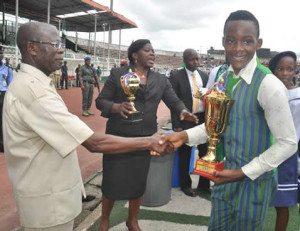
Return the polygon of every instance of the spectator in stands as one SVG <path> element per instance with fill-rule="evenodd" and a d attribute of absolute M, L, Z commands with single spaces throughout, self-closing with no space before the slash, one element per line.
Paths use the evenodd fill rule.
<path fill-rule="evenodd" d="M 64 65 L 61 68 L 62 77 L 61 82 L 61 88 L 62 90 L 65 84 L 65 89 L 68 89 L 68 72 L 67 61 L 64 61 Z"/>
<path fill-rule="evenodd" d="M 198 118 L 200 123 L 203 123 L 205 118 L 205 114 L 203 106 L 202 101 L 192 96 L 196 94 L 198 89 L 206 86 L 208 79 L 208 75 L 200 70 L 199 69 L 199 60 L 198 53 L 193 49 L 186 49 L 183 53 L 183 61 L 186 67 L 176 72 L 170 77 L 170 81 L 172 85 L 174 90 L 179 98 L 183 101 L 186 107 L 195 114 Z M 179 177 L 181 186 L 181 190 L 188 196 L 195 197 L 197 193 L 191 188 L 192 182 L 189 172 L 191 153 L 192 148 L 184 143 L 179 149 Z M 179 132 L 185 129 L 191 128 L 195 126 L 196 124 L 186 121 L 180 121 L 174 113 L 171 114 L 172 120 L 172 126 L 174 131 Z M 197 188 L 198 191 L 210 192 L 210 181 L 206 178 L 199 176 L 199 180 Z M 206 154 L 207 150 L 207 144 L 205 143 L 197 146 L 198 150 L 198 154 L 200 158 Z"/>
<path fill-rule="evenodd" d="M 88 56 L 84 58 L 84 60 L 85 64 L 80 68 L 79 75 L 79 79 L 82 91 L 82 108 L 83 110 L 82 115 L 87 117 L 93 115 L 94 115 L 94 113 L 90 111 L 91 106 L 93 98 L 94 90 L 94 82 L 96 81 L 98 82 L 98 86 L 100 86 L 100 84 L 98 78 L 95 79 L 95 73 L 90 63 L 91 63 L 91 57 Z M 98 91 L 100 92 L 99 88 Z"/>
<path fill-rule="evenodd" d="M 288 225 L 289 217 L 289 207 L 296 205 L 298 201 L 298 192 L 297 183 L 298 177 L 297 166 L 298 150 L 297 152 L 281 164 L 279 165 L 278 170 L 278 190 L 270 204 L 270 206 L 274 206 L 276 210 L 277 214 L 275 229 L 277 231 L 286 230 Z M 273 74 L 280 79 L 285 86 L 288 90 L 289 96 L 289 102 L 293 118 L 294 123 L 298 137 L 298 143 L 300 136 L 300 88 L 295 88 L 295 82 L 294 78 L 296 73 L 296 65 L 297 57 L 295 53 L 291 51 L 286 51 L 280 53 L 276 55 L 271 59 L 269 63 L 269 67 Z"/>
<path fill-rule="evenodd" d="M 11 68 L 4 64 L 3 61 L 4 47 L 0 45 L 0 116 L 1 114 L 0 123 L 0 152 L 4 152 L 3 141 L 2 122 L 2 113 L 3 109 L 4 97 L 6 93 L 7 89 L 11 82 L 13 77 L 13 73 Z"/>
<path fill-rule="evenodd" d="M 106 133 L 127 137 L 136 136 L 147 136 L 157 132 L 157 125 L 156 116 L 159 103 L 163 100 L 166 105 L 179 115 L 181 119 L 189 119 L 193 121 L 197 118 L 187 111 L 185 106 L 175 94 L 169 81 L 161 74 L 152 70 L 155 59 L 155 54 L 152 46 L 149 40 L 145 39 L 141 39 L 133 42 L 128 49 L 129 66 L 112 69 L 111 73 L 106 82 L 99 96 L 96 100 L 96 106 L 101 112 L 103 117 L 108 118 L 106 129 Z M 129 212 L 126 224 L 129 230 L 133 230 L 137 231 L 141 230 L 138 224 L 138 216 L 141 199 L 146 187 L 146 182 L 150 161 L 150 154 L 148 150 L 131 153 L 125 151 L 122 155 L 115 155 L 113 159 L 104 154 L 103 163 L 102 202 L 102 214 L 99 231 L 107 231 L 109 227 L 109 216 L 115 200 L 129 200 Z M 143 112 L 143 120 L 135 125 L 123 121 L 123 118 L 127 118 L 128 113 L 133 109 L 132 105 L 129 103 L 121 85 L 120 77 L 128 73 L 131 70 L 140 76 L 140 83 L 139 88 L 135 95 L 135 106 L 137 110 Z"/>
<path fill-rule="evenodd" d="M 79 73 L 81 66 L 79 63 L 75 70 L 76 78 L 76 87 L 80 87 L 79 74 Z"/>
<path fill-rule="evenodd" d="M 16 204 L 19 212 L 22 231 L 72 231 L 75 217 L 80 214 L 82 208 L 81 195 L 84 190 L 77 156 L 76 149 L 81 144 L 91 152 L 106 153 L 128 152 L 134 150 L 155 149 L 159 152 L 170 151 L 170 147 L 158 145 L 158 136 L 135 138 L 125 138 L 95 133 L 76 116 L 70 113 L 63 101 L 51 84 L 50 74 L 61 67 L 64 53 L 60 39 L 59 33 L 55 27 L 49 24 L 36 22 L 24 23 L 19 29 L 17 36 L 17 43 L 22 56 L 22 61 L 20 69 L 6 93 L 3 114 L 4 125 L 5 158 L 8 169 L 9 176 L 14 192 Z"/>

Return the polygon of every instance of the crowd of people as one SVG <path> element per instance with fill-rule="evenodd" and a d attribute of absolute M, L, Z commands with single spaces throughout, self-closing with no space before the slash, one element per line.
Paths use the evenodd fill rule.
<path fill-rule="evenodd" d="M 259 62 L 256 52 L 262 45 L 259 23 L 255 16 L 248 11 L 240 10 L 231 13 L 224 24 L 223 44 L 226 55 L 226 61 L 215 63 L 209 75 L 199 69 L 201 62 L 195 49 L 186 49 L 183 54 L 184 66 L 179 70 L 170 72 L 168 78 L 153 69 L 155 62 L 155 52 L 150 41 L 146 39 L 139 39 L 133 42 L 128 49 L 129 64 L 122 62 L 120 67 L 112 69 L 103 89 L 99 89 L 101 72 L 92 66 L 90 57 L 85 57 L 83 65 L 78 65 L 75 71 L 77 84 L 82 90 L 82 116 L 95 115 L 90 111 L 95 85 L 98 85 L 98 95 L 95 106 L 100 110 L 103 117 L 108 118 L 105 135 L 93 131 L 75 115 L 70 113 L 56 90 L 57 87 L 68 89 L 68 62 L 63 60 L 63 49 L 57 29 L 49 24 L 37 22 L 29 22 L 22 25 L 17 33 L 17 44 L 22 56 L 22 62 L 19 71 L 12 77 L 12 70 L 1 61 L 0 70 L 0 92 L 3 132 L 3 146 L 10 180 L 13 188 L 23 230 L 67 231 L 73 229 L 74 220 L 81 210 L 81 196 L 84 191 L 76 152 L 76 148 L 81 145 L 91 152 L 103 153 L 102 211 L 99 231 L 108 231 L 110 224 L 110 215 L 115 200 L 129 200 L 128 218 L 125 223 L 129 230 L 138 231 L 142 230 L 138 222 L 138 217 L 141 198 L 144 193 L 151 155 L 164 155 L 179 148 L 179 157 L 181 189 L 184 194 L 192 197 L 196 196 L 196 191 L 192 189 L 188 169 L 192 145 L 198 146 L 199 158 L 206 154 L 208 134 L 205 127 L 205 109 L 201 100 L 193 97 L 199 88 L 208 87 L 215 81 L 224 80 L 224 86 L 235 101 L 218 149 L 222 153 L 225 167 L 222 171 L 212 171 L 214 185 L 210 188 L 210 180 L 200 177 L 197 190 L 203 190 L 211 194 L 212 207 L 208 230 L 263 230 L 268 206 L 274 206 L 277 212 L 275 230 L 286 230 L 289 215 L 288 207 L 295 205 L 300 199 L 297 181 L 300 171 L 299 167 L 300 107 L 300 88 L 296 86 L 296 54 L 291 51 L 281 52 L 270 60 L 269 69 Z M 157 110 L 161 99 L 172 112 L 173 133 L 157 134 Z M 139 79 L 139 84 L 135 91 L 134 104 L 127 100 L 128 96 L 120 79 L 132 75 Z M 136 112 L 140 116 L 138 120 L 133 119 Z M 4 52 L 0 50 L 0 60 Z"/>

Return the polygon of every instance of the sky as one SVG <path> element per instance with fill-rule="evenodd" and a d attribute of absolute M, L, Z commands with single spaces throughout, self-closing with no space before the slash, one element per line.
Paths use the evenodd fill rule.
<path fill-rule="evenodd" d="M 299 27 L 300 9 L 300 0 L 197 0 L 113 0 L 113 10 L 133 21 L 137 24 L 138 28 L 122 30 L 121 35 L 121 45 L 129 45 L 134 40 L 142 38 L 150 39 L 154 49 L 173 51 L 182 51 L 187 48 L 192 48 L 204 54 L 211 46 L 215 49 L 223 49 L 222 44 L 223 28 L 225 20 L 231 12 L 238 10 L 247 10 L 254 14 L 260 23 L 260 36 L 263 40 L 262 48 L 269 48 L 273 51 L 278 51 L 291 50 L 300 53 L 300 31 Z M 113 32 L 112 43 L 119 44 L 119 31 Z M 110 7 L 110 0 L 93 0 L 102 5 Z M 103 41 L 103 36 L 97 36 L 97 41 Z"/>

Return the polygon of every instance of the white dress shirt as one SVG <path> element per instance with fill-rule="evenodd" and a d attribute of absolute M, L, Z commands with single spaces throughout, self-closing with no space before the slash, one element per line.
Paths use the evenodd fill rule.
<path fill-rule="evenodd" d="M 201 77 L 198 71 L 196 70 L 194 71 L 197 83 L 198 88 L 203 88 L 203 82 Z M 193 79 L 192 72 L 186 68 L 185 69 L 187 73 L 191 89 L 191 93 L 193 97 Z M 204 112 L 203 104 L 202 100 L 199 99 L 199 112 Z"/>
<path fill-rule="evenodd" d="M 299 87 L 297 88 L 296 88 L 288 90 L 289 96 L 289 101 L 292 114 L 294 123 L 298 138 L 298 143 L 300 139 L 300 87 Z M 300 175 L 300 159 L 298 155 L 298 175 Z"/>
<path fill-rule="evenodd" d="M 297 138 L 290 107 L 289 108 L 288 94 L 287 90 L 281 81 L 272 74 L 267 74 L 263 80 L 258 90 L 258 96 L 257 100 L 264 111 L 266 121 L 275 140 L 275 143 L 265 151 L 246 165 L 242 166 L 242 170 L 246 176 L 253 180 L 255 179 L 264 173 L 271 170 L 276 167 L 296 152 L 297 146 Z M 188 145 L 195 145 L 206 142 L 208 134 L 207 134 L 204 123 L 193 128 L 186 130 L 189 140 Z M 257 65 L 256 60 L 256 53 L 251 61 L 250 61 L 245 68 L 240 71 L 236 78 L 240 76 L 247 84 L 250 84 Z M 233 71 L 232 67 L 230 66 L 228 71 Z M 239 81 L 235 86 L 240 82 Z"/>
<path fill-rule="evenodd" d="M 210 72 L 207 84 L 207 86 L 206 88 L 208 88 L 208 90 L 215 81 L 216 76 L 219 70 L 222 65 L 220 65 L 218 66 L 213 68 Z"/>

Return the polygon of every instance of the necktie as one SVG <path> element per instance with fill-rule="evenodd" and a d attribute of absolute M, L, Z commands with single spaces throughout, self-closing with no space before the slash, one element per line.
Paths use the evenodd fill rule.
<path fill-rule="evenodd" d="M 196 94 L 197 94 L 198 87 L 195 73 L 193 71 L 191 74 L 193 78 L 193 95 Z M 194 97 L 193 98 L 193 113 L 197 113 L 199 110 L 199 99 Z"/>

